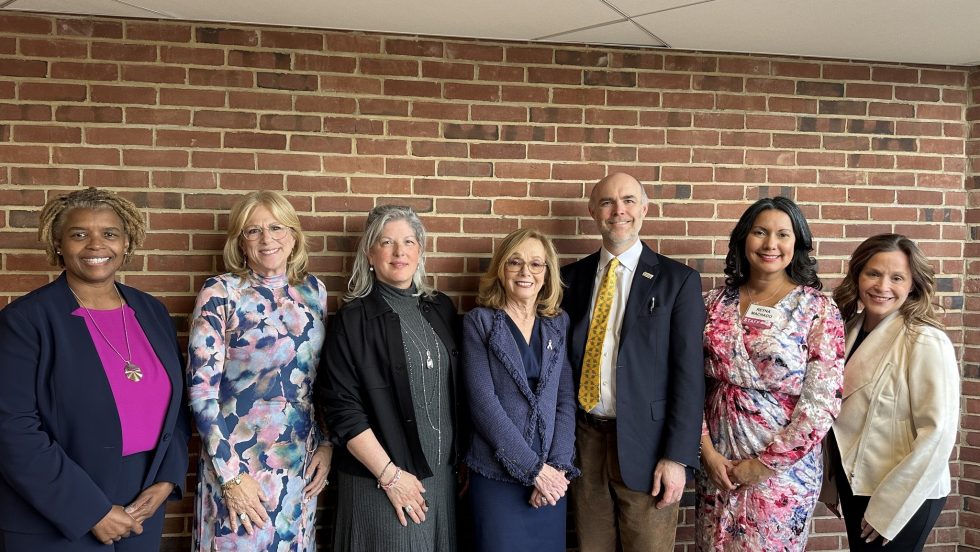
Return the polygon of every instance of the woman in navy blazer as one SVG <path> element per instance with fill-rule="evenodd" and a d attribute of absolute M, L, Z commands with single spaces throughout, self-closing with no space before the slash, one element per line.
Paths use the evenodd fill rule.
<path fill-rule="evenodd" d="M 186 472 L 188 427 L 184 409 L 182 359 L 173 325 L 165 306 L 147 294 L 115 282 L 115 274 L 146 235 L 140 212 L 131 202 L 109 192 L 91 188 L 50 200 L 41 213 L 40 241 L 46 245 L 48 261 L 66 270 L 54 281 L 11 303 L 0 312 L 0 477 L 0 551 L 158 551 L 167 497 L 180 498 Z"/>
<path fill-rule="evenodd" d="M 575 404 L 571 366 L 565 353 L 569 317 L 559 309 L 562 292 L 557 254 L 551 240 L 535 230 L 523 229 L 511 233 L 501 242 L 481 280 L 478 307 L 464 317 L 463 378 L 468 395 L 473 428 L 472 441 L 464 460 L 470 469 L 470 493 L 474 519 L 474 538 L 477 551 L 565 551 L 566 492 L 569 480 L 580 474 L 574 466 Z"/>

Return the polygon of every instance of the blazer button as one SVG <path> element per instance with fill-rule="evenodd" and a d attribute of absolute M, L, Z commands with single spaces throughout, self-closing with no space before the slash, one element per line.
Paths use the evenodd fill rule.
<path fill-rule="evenodd" d="M 424 312 L 428 312 L 430 311 L 430 307 L 428 304 L 424 304 L 426 305 L 423 305 L 421 310 Z"/>
<path fill-rule="evenodd" d="M 168 433 L 164 433 L 162 437 L 163 442 L 164 441 L 168 441 L 170 437 L 170 434 Z"/>

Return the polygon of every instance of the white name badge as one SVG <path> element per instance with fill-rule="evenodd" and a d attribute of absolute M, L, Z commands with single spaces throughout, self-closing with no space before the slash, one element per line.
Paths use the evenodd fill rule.
<path fill-rule="evenodd" d="M 756 328 L 765 329 L 771 328 L 776 318 L 777 312 L 775 308 L 752 304 L 746 312 L 742 320 L 745 325 Z"/>

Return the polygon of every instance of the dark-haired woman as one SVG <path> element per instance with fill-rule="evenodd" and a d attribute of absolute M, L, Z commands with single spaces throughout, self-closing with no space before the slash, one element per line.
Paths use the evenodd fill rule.
<path fill-rule="evenodd" d="M 932 267 L 916 244 L 901 234 L 884 234 L 867 239 L 853 252 L 845 278 L 834 294 L 847 324 L 847 360 L 842 407 L 828 442 L 830 484 L 821 498 L 833 510 L 843 512 L 850 551 L 902 550 L 911 552 L 921 550 L 940 513 L 951 488 L 948 463 L 957 437 L 959 405 L 959 374 L 953 346 L 943 330 L 933 305 L 935 280 Z"/>
<path fill-rule="evenodd" d="M 821 286 L 812 257 L 812 234 L 799 208 L 788 198 L 759 199 L 742 216 L 731 234 L 725 270 L 727 285 L 709 292 L 706 297 L 707 320 L 704 339 L 707 386 L 702 454 L 703 469 L 697 480 L 696 542 L 699 550 L 805 550 L 810 519 L 820 491 L 823 467 L 820 443 L 839 411 L 843 361 L 843 325 L 836 305 L 819 291 Z"/>

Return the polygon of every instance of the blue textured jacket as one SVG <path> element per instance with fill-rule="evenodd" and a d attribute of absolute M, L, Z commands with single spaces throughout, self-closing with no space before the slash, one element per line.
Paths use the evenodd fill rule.
<path fill-rule="evenodd" d="M 534 391 L 529 386 L 518 346 L 506 322 L 504 311 L 480 307 L 468 312 L 464 318 L 463 355 L 462 370 L 473 426 L 472 440 L 464 461 L 474 471 L 490 479 L 517 482 L 529 487 L 545 463 L 565 472 L 569 479 L 580 473 L 573 465 L 575 432 L 575 400 L 571 366 L 566 355 L 566 343 L 569 319 L 565 312 L 554 318 L 541 318 L 541 336 L 544 347 L 540 378 Z M 538 454 L 531 448 L 536 431 L 544 453 Z"/>

